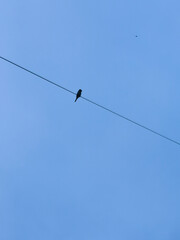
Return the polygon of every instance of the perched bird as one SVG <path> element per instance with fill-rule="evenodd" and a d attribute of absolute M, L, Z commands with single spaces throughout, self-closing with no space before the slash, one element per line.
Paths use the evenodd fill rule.
<path fill-rule="evenodd" d="M 76 96 L 75 103 L 79 97 L 81 97 L 82 90 L 80 89 L 79 89 L 76 95 Z"/>

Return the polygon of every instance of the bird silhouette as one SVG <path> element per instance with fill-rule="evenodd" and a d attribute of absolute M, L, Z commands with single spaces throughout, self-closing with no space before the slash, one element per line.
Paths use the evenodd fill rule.
<path fill-rule="evenodd" d="M 79 89 L 76 95 L 76 96 L 75 103 L 79 97 L 81 97 L 82 90 L 80 89 Z"/>

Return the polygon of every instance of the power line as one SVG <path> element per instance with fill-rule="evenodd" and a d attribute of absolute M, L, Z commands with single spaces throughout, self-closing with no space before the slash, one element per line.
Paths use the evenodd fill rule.
<path fill-rule="evenodd" d="M 76 93 L 56 83 L 52 81 L 47 79 L 48 78 L 43 77 L 38 74 L 36 74 L 36 73 L 25 68 L 5 58 L 1 56 L 0 57 L 0 58 L 9 63 L 14 65 L 19 68 L 33 75 L 35 75 L 35 76 L 40 78 L 48 82 L 49 83 L 54 85 L 62 89 L 75 95 L 76 95 Z"/>
<path fill-rule="evenodd" d="M 180 145 L 180 142 L 178 142 L 155 131 L 141 124 L 126 117 L 118 113 L 99 104 L 88 99 L 84 97 L 80 97 L 87 101 L 107 111 L 108 111 L 113 114 L 126 120 L 127 121 L 128 121 L 136 125 L 149 131 L 159 136 L 176 144 Z"/>
<path fill-rule="evenodd" d="M 180 145 L 180 142 L 179 142 L 159 133 L 160 132 L 154 131 L 154 130 L 143 125 L 122 115 L 108 108 L 104 107 L 104 106 L 97 103 L 89 99 L 82 96 L 81 97 L 81 98 L 88 102 L 97 106 L 119 117 L 124 119 L 129 122 L 134 124 L 144 129 L 161 137 L 178 145 Z M 36 76 L 36 77 L 40 78 L 45 81 L 58 87 L 74 95 L 76 95 L 76 93 L 56 83 L 52 81 L 47 79 L 47 78 L 40 76 L 42 75 L 36 74 L 36 73 L 21 66 L 20 65 L 13 62 L 1 56 L 0 57 L 1 59 L 29 73 Z"/>

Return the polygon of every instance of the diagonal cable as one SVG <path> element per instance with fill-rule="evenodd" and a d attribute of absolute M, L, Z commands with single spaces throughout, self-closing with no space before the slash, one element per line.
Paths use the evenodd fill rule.
<path fill-rule="evenodd" d="M 137 122 L 126 117 L 108 108 L 93 101 L 89 99 L 82 96 L 81 97 L 81 98 L 90 103 L 99 107 L 119 117 L 124 119 L 125 120 L 142 128 L 167 140 L 170 141 L 175 144 L 180 145 L 180 142 L 177 141 L 162 134 Z M 27 69 L 27 68 L 20 66 L 20 65 L 13 62 L 1 56 L 0 57 L 1 59 L 23 70 L 31 74 L 32 74 L 37 77 L 42 79 L 43 80 L 60 88 L 74 95 L 76 95 L 76 93 L 48 79 L 32 71 Z"/>

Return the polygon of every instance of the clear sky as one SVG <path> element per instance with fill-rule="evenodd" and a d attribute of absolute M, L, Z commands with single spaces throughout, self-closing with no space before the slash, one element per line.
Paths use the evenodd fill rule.
<path fill-rule="evenodd" d="M 75 96 L 43 81 L 5 62 L 0 59 L 0 207 L 0 240 L 7 240 L 118 240 L 180 240 L 180 147 L 121 119 L 81 99 L 74 103 Z M 0 44 L 0 55 L 17 63 L 75 92 L 81 87 L 83 96 L 90 99 L 180 142 L 180 70 L 179 66 L 180 52 L 180 4 L 179 0 L 50 0 L 33 0 L 29 1 L 19 0 L 1 1 L 0 27 L 1 31 Z"/>

